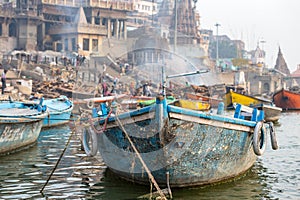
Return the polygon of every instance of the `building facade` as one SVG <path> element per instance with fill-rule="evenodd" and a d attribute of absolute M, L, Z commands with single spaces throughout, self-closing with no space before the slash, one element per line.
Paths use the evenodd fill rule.
<path fill-rule="evenodd" d="M 133 10 L 133 3 L 129 2 L 94 0 L 78 1 L 72 0 L 29 0 L 27 1 L 17 0 L 15 5 L 10 2 L 1 4 L 0 13 L 0 35 L 2 54 L 3 54 L 15 49 L 20 49 L 28 51 L 39 51 L 50 50 L 66 52 L 75 52 L 86 55 L 99 50 L 102 42 L 103 38 L 107 38 L 126 39 L 127 35 L 127 28 L 126 19 L 127 13 Z"/>

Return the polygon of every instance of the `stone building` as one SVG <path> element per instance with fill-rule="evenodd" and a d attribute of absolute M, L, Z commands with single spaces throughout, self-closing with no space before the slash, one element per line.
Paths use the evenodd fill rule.
<path fill-rule="evenodd" d="M 148 0 L 128 0 L 128 1 L 133 3 L 133 7 L 134 7 L 133 11 L 128 13 L 127 20 L 127 26 L 129 29 L 130 30 L 144 26 L 148 26 L 152 24 L 154 24 L 154 18 L 157 14 L 158 10 L 158 4 L 156 1 Z"/>
<path fill-rule="evenodd" d="M 24 50 L 28 52 L 51 50 L 66 54 L 75 52 L 86 56 L 92 53 L 105 54 L 107 45 L 110 47 L 110 40 L 127 40 L 128 21 L 130 20 L 129 13 L 137 12 L 138 6 L 142 9 L 147 10 L 147 15 L 155 16 L 156 24 L 162 30 L 162 37 L 167 39 L 180 54 L 193 54 L 194 57 L 201 57 L 205 55 L 205 48 L 201 47 L 200 28 L 200 20 L 199 13 L 196 12 L 195 5 L 191 0 L 178 1 L 177 6 L 177 23 L 175 20 L 174 1 L 168 0 L 159 1 L 160 9 L 157 9 L 157 1 L 138 1 L 130 0 L 126 1 L 92 0 L 27 0 L 29 1 L 15 0 L 17 1 L 2 4 L 0 8 L 0 41 L 1 53 L 4 54 L 13 50 Z M 193 49 L 185 47 L 185 45 L 194 45 Z M 175 36 L 175 22 L 177 31 Z"/>
<path fill-rule="evenodd" d="M 17 0 L 15 8 L 11 3 L 3 3 L 0 12 L 0 37 L 2 53 L 3 54 L 14 49 L 20 49 L 28 51 L 39 51 L 50 50 L 68 52 L 77 52 L 83 55 L 88 55 L 93 52 L 98 51 L 101 47 L 102 40 L 105 38 L 114 38 L 120 40 L 127 39 L 127 34 L 126 13 L 133 10 L 133 4 L 129 2 L 114 1 L 92 0 L 81 1 L 71 0 L 28 0 L 30 1 Z"/>
<path fill-rule="evenodd" d="M 299 88 L 300 84 L 300 66 L 298 63 L 297 68 L 295 71 L 291 73 L 291 77 L 293 81 L 292 82 L 291 87 L 298 86 Z"/>
<path fill-rule="evenodd" d="M 263 67 L 255 67 L 251 68 L 252 70 L 247 71 L 247 78 L 248 82 L 247 85 L 251 94 L 255 95 L 258 94 L 265 94 L 270 95 L 279 90 L 282 88 L 288 88 L 291 83 L 291 78 L 289 77 L 290 73 L 282 53 L 280 48 L 279 47 L 278 55 L 274 69 L 270 69 Z"/>
<path fill-rule="evenodd" d="M 250 52 L 251 56 L 251 63 L 253 66 L 264 67 L 265 65 L 265 51 L 260 48 L 258 44 L 255 50 Z"/>
<path fill-rule="evenodd" d="M 276 63 L 274 69 L 281 73 L 282 73 L 288 76 L 290 75 L 290 71 L 288 67 L 281 51 L 281 49 L 279 46 L 278 55 L 276 61 Z"/>
<path fill-rule="evenodd" d="M 262 95 L 271 96 L 275 91 L 279 90 L 282 86 L 282 76 L 277 73 L 273 71 L 266 68 L 256 67 L 255 68 L 257 69 L 253 69 L 246 72 L 247 86 L 248 92 L 252 95 Z"/>
<path fill-rule="evenodd" d="M 17 37 L 18 33 L 17 32 L 17 19 L 16 21 L 14 17 L 15 15 L 15 8 L 14 8 L 12 3 L 3 3 L 0 7 L 0 54 L 3 54 L 17 47 L 17 41 L 18 43 Z"/>

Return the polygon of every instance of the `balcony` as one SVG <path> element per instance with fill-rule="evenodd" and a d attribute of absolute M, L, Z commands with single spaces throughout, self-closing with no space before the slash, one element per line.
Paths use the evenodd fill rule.
<path fill-rule="evenodd" d="M 88 24 L 60 24 L 58 25 L 53 26 L 49 29 L 48 33 L 52 35 L 57 34 L 61 34 L 80 33 L 96 35 L 102 35 L 106 36 L 107 34 L 107 29 L 103 26 Z"/>
<path fill-rule="evenodd" d="M 49 4 L 66 6 L 79 7 L 87 7 L 104 8 L 116 10 L 131 11 L 134 9 L 133 3 L 127 2 L 118 1 L 114 1 L 94 0 L 42 0 L 42 3 L 45 4 Z"/>

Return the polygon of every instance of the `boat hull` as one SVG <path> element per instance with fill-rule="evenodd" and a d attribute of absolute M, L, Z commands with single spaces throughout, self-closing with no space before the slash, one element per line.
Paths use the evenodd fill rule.
<path fill-rule="evenodd" d="M 230 92 L 226 93 L 226 99 L 225 106 L 228 108 L 233 108 L 233 104 L 236 103 L 241 104 L 247 106 L 255 105 L 258 104 L 262 104 L 266 103 L 270 104 L 271 102 L 268 101 L 268 102 L 258 99 L 254 97 L 242 94 L 237 93 L 232 91 L 228 91 Z"/>
<path fill-rule="evenodd" d="M 231 91 L 229 91 L 226 95 L 226 102 L 227 108 L 231 108 L 233 105 L 234 104 L 241 104 L 247 106 L 253 107 L 254 108 L 258 108 L 259 110 L 263 110 L 264 112 L 265 117 L 263 118 L 268 122 L 275 122 L 275 123 L 279 120 L 281 113 L 282 109 L 280 107 L 274 105 L 272 105 L 272 102 L 268 101 L 264 101 L 264 100 L 253 97 L 246 95 L 241 94 Z"/>
<path fill-rule="evenodd" d="M 34 121 L 24 123 L 20 121 L 15 123 L 1 123 L 0 126 L 0 154 L 7 154 L 29 146 L 35 143 L 36 142 L 41 130 L 42 126 L 42 120 L 37 121 L 33 120 Z"/>
<path fill-rule="evenodd" d="M 72 108 L 70 108 L 62 112 L 54 113 L 50 113 L 43 121 L 43 128 L 48 128 L 57 126 L 69 123 L 72 111 Z"/>
<path fill-rule="evenodd" d="M 281 90 L 277 92 L 273 95 L 273 100 L 276 105 L 284 110 L 300 110 L 300 94 L 298 93 L 297 93 L 282 89 L 283 90 Z"/>
<path fill-rule="evenodd" d="M 210 104 L 208 102 L 193 100 L 184 100 L 182 99 L 174 103 L 177 106 L 189 109 L 196 110 L 203 110 L 201 111 L 209 110 L 210 108 Z"/>
<path fill-rule="evenodd" d="M 230 179 L 240 175 L 247 171 L 255 162 L 257 157 L 254 152 L 252 146 L 253 130 L 255 126 L 255 122 L 247 122 L 250 124 L 245 124 L 245 120 L 220 117 L 215 119 L 201 112 L 191 111 L 187 114 L 182 113 L 182 109 L 177 112 L 171 110 L 177 107 L 175 106 L 168 108 L 169 114 L 168 128 L 162 133 L 157 130 L 158 125 L 155 121 L 155 112 L 149 112 L 129 118 L 123 118 L 119 121 L 123 124 L 124 129 L 120 128 L 115 121 L 107 124 L 107 130 L 102 134 L 97 134 L 99 151 L 103 160 L 112 171 L 124 179 L 143 184 L 149 184 L 149 178 L 137 156 L 132 150 L 130 144 L 126 138 L 125 131 L 130 134 L 131 139 L 138 150 L 141 156 L 157 182 L 161 185 L 166 185 L 166 173 L 168 172 L 170 176 L 170 187 L 183 187 L 210 184 Z"/>
<path fill-rule="evenodd" d="M 279 120 L 281 115 L 282 109 L 276 106 L 275 108 L 275 106 L 263 105 L 262 108 L 263 112 L 264 110 L 265 115 L 264 119 L 268 122 L 275 122 L 275 124 Z"/>
<path fill-rule="evenodd" d="M 199 94 L 187 93 L 184 95 L 189 99 L 194 100 L 198 100 L 206 102 L 208 102 L 212 108 L 217 108 L 220 102 L 223 102 L 223 100 L 221 99 L 211 97 L 207 97 Z"/>
<path fill-rule="evenodd" d="M 47 107 L 48 114 L 46 118 L 43 121 L 43 128 L 47 128 L 61 125 L 69 123 L 69 122 L 73 108 L 73 102 L 71 101 L 66 97 L 62 97 L 64 96 L 58 98 L 52 99 L 44 100 L 43 105 L 46 105 Z"/>
<path fill-rule="evenodd" d="M 34 143 L 35 143 L 40 133 L 42 127 L 43 119 L 47 116 L 46 109 L 42 108 L 39 104 L 27 102 L 1 102 L 0 105 L 0 154 L 7 154 L 29 146 Z"/>

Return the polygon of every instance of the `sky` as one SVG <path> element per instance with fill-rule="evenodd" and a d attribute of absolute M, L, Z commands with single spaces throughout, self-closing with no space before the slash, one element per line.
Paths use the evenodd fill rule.
<path fill-rule="evenodd" d="M 216 23 L 221 24 L 218 27 L 218 35 L 227 35 L 233 40 L 242 40 L 245 44 L 247 50 L 254 50 L 259 45 L 266 53 L 266 63 L 268 67 L 272 68 L 275 66 L 279 48 L 280 48 L 287 65 L 291 72 L 295 71 L 300 63 L 300 0 L 198 0 L 197 5 L 197 9 L 200 15 L 200 19 L 201 29 L 211 29 L 216 36 Z"/>

